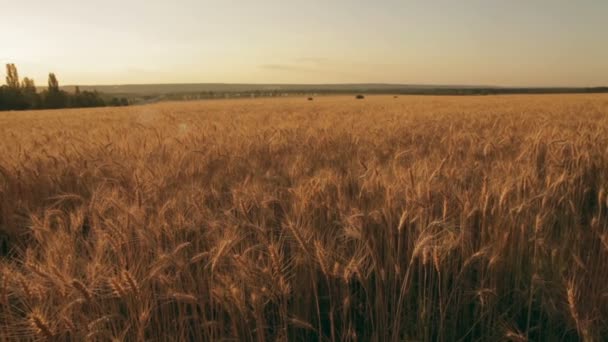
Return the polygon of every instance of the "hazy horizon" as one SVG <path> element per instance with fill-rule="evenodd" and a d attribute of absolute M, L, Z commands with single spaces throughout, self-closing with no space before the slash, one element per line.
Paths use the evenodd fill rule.
<path fill-rule="evenodd" d="M 378 3 L 339 0 L 329 4 L 316 0 L 298 4 L 276 1 L 227 1 L 220 3 L 205 1 L 184 0 L 161 4 L 137 0 L 107 0 L 101 4 L 62 0 L 52 2 L 25 0 L 4 5 L 0 31 L 4 33 L 0 63 L 16 63 L 21 76 L 33 77 L 39 87 L 45 85 L 48 72 L 56 72 L 62 85 L 116 85 L 218 83 L 241 84 L 352 84 L 481 85 L 505 87 L 591 87 L 608 85 L 608 47 L 603 36 L 608 30 L 608 1 L 539 1 L 532 3 L 522 1 L 494 4 L 476 0 L 464 3 L 386 0 Z"/>

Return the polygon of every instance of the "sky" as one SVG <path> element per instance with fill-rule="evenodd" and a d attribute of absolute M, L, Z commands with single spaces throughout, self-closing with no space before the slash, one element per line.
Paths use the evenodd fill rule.
<path fill-rule="evenodd" d="M 220 83 L 385 83 L 518 86 L 591 86 L 608 85 L 608 0 L 598 0 L 423 1 L 409 0 L 254 0 L 100 0 L 0 0 L 0 63 L 16 63 L 21 76 L 33 77 L 38 85 L 45 85 L 48 72 L 55 72 L 61 84 Z"/>

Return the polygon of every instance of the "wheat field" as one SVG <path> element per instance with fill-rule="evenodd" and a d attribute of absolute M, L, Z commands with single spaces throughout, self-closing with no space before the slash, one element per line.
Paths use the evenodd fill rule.
<path fill-rule="evenodd" d="M 118 108 L 0 113 L 0 340 L 190 341 L 598 341 L 608 336 L 608 124 L 608 96 L 602 95 L 469 96 L 465 97 L 402 96 L 340 97 L 261 99 L 180 102 Z"/>

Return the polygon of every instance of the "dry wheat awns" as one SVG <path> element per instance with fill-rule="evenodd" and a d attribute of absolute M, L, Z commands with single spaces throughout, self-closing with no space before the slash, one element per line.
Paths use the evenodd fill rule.
<path fill-rule="evenodd" d="M 573 95 L 563 96 L 414 97 L 370 96 L 359 102 L 352 97 L 316 97 L 312 103 L 301 98 L 173 103 L 109 109 L 0 113 L 0 340 L 185 341 L 189 340 L 290 341 L 600 341 L 608 335 L 608 95 Z"/>

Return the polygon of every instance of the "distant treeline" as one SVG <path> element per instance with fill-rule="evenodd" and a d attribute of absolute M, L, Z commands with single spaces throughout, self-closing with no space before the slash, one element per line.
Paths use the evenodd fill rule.
<path fill-rule="evenodd" d="M 572 88 L 460 88 L 439 87 L 435 88 L 405 88 L 383 89 L 372 88 L 368 89 L 344 88 L 346 89 L 319 89 L 315 88 L 305 89 L 260 90 L 240 91 L 217 91 L 181 92 L 161 93 L 145 95 L 140 94 L 137 99 L 143 103 L 148 102 L 193 100 L 232 98 L 247 98 L 270 97 L 299 96 L 334 95 L 348 95 L 357 94 L 380 95 L 424 95 L 447 96 L 472 96 L 493 95 L 526 94 L 573 94 L 596 93 L 608 93 L 608 87 Z"/>
<path fill-rule="evenodd" d="M 587 93 L 608 93 L 608 87 L 500 87 L 485 85 L 468 86 L 464 85 L 427 85 L 403 84 L 246 84 L 199 83 L 201 84 L 146 84 L 87 86 L 80 87 L 90 91 L 95 90 L 115 96 L 126 96 L 134 103 L 145 103 L 169 100 L 190 100 L 228 98 L 263 97 L 296 96 L 335 95 L 373 94 L 402 95 L 458 95 L 465 96 L 509 94 L 564 94 Z M 69 87 L 70 92 L 75 88 Z"/>
<path fill-rule="evenodd" d="M 108 106 L 125 106 L 129 104 L 127 98 L 119 98 L 105 99 L 101 94 L 96 91 L 81 91 L 76 87 L 74 93 L 69 93 L 60 89 L 58 81 L 54 73 L 50 73 L 48 79 L 48 87 L 43 91 L 39 93 L 32 79 L 26 77 L 20 81 L 16 66 L 13 64 L 6 64 L 6 84 L 0 87 L 0 110 L 52 109 L 65 108 L 99 107 Z"/>
<path fill-rule="evenodd" d="M 608 93 L 608 87 L 588 87 L 586 88 L 442 88 L 420 89 L 404 89 L 392 92 L 390 93 L 408 95 L 497 95 L 520 94 L 574 94 L 597 93 Z M 367 93 L 380 93 L 376 91 L 370 91 Z"/>

